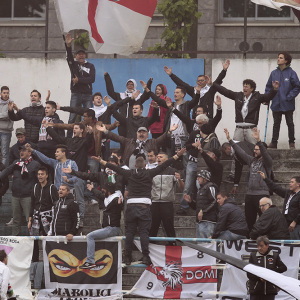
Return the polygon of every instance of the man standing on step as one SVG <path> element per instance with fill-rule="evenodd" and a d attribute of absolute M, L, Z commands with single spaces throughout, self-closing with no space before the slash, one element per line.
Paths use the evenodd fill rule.
<path fill-rule="evenodd" d="M 128 180 L 127 190 L 129 191 L 128 195 L 127 206 L 125 217 L 126 230 L 125 251 L 125 264 L 130 266 L 132 259 L 132 250 L 134 235 L 139 227 L 141 245 L 143 256 L 142 262 L 147 265 L 151 265 L 151 260 L 149 256 L 149 232 L 151 225 L 151 210 L 150 212 L 152 183 L 154 177 L 173 163 L 185 152 L 185 148 L 183 148 L 174 156 L 155 168 L 147 170 L 145 169 L 146 163 L 145 159 L 140 155 L 136 160 L 135 165 L 135 169 L 131 170 L 126 170 L 118 166 L 105 162 L 99 156 L 99 162 L 103 165 L 113 170 L 127 178 Z"/>
<path fill-rule="evenodd" d="M 247 191 L 245 197 L 245 214 L 249 232 L 251 232 L 253 226 L 256 220 L 258 213 L 259 217 L 262 213 L 259 207 L 259 202 L 261 198 L 265 197 L 269 197 L 270 193 L 267 184 L 263 180 L 257 171 L 263 171 L 269 179 L 271 175 L 273 161 L 270 155 L 260 139 L 260 132 L 255 127 L 253 130 L 253 137 L 257 142 L 254 148 L 253 156 L 248 154 L 236 143 L 234 143 L 230 136 L 229 132 L 225 127 L 224 131 L 229 142 L 229 143 L 233 148 L 237 156 L 241 158 L 250 167 L 249 173 L 249 177 L 247 185 Z"/>
<path fill-rule="evenodd" d="M 288 129 L 289 145 L 290 149 L 295 149 L 295 138 L 293 118 L 293 113 L 295 109 L 295 97 L 299 94 L 300 90 L 299 80 L 297 74 L 290 66 L 292 60 L 292 56 L 287 52 L 279 52 L 277 60 L 278 67 L 271 72 L 269 79 L 266 85 L 265 93 L 271 92 L 272 88 L 272 82 L 279 81 L 280 83 L 276 96 L 273 98 L 271 106 L 274 121 L 273 128 L 272 140 L 268 147 L 271 148 L 277 148 L 277 144 L 279 136 L 282 115 L 285 115 L 286 122 Z"/>

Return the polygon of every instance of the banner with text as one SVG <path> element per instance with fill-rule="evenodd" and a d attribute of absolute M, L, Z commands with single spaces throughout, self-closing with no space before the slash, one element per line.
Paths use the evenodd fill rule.
<path fill-rule="evenodd" d="M 26 237 L 4 236 L 0 238 L 0 250 L 4 250 L 8 256 L 8 266 L 10 270 L 11 277 L 10 278 L 10 283 L 14 292 L 14 296 L 18 296 L 18 299 L 33 299 L 31 291 L 30 274 L 30 266 L 32 257 L 33 247 L 33 239 Z"/>
<path fill-rule="evenodd" d="M 116 239 L 111 238 L 100 241 L 96 241 L 95 246 L 95 261 L 96 267 L 89 269 L 81 269 L 80 267 L 85 263 L 87 256 L 87 244 L 84 238 L 77 237 L 71 242 L 66 243 L 62 242 L 57 242 L 54 237 L 48 237 L 43 243 L 43 252 L 45 276 L 45 285 L 46 289 L 39 292 L 38 299 L 50 299 L 54 300 L 73 299 L 116 299 L 122 297 L 122 271 L 121 264 L 122 260 L 121 249 L 121 242 Z"/>
<path fill-rule="evenodd" d="M 149 298 L 174 298 L 172 299 L 188 298 L 215 299 L 213 292 L 217 292 L 217 270 L 210 267 L 216 264 L 216 259 L 202 252 L 183 246 L 163 246 L 150 244 L 149 248 L 150 252 L 150 256 L 153 264 L 147 267 L 133 288 L 131 294 Z M 200 244 L 215 250 L 217 245 L 214 243 Z M 135 241 L 138 248 L 141 249 L 139 242 Z"/>
<path fill-rule="evenodd" d="M 248 289 L 247 291 L 248 283 L 247 273 L 228 264 L 227 264 L 223 274 L 220 291 L 222 298 L 220 299 L 233 299 L 228 297 L 233 297 L 237 299 L 249 299 Z M 271 242 L 269 247 L 275 252 L 279 253 L 281 259 L 287 267 L 287 271 L 283 275 L 298 279 L 298 270 L 300 254 L 300 244 L 293 244 L 289 243 L 285 244 Z M 236 258 L 248 261 L 250 256 L 250 252 L 257 251 L 257 246 L 255 241 L 240 240 L 238 241 L 224 241 L 224 250 L 226 254 Z M 294 298 L 281 291 L 276 297 L 276 300 L 289 300 Z"/>

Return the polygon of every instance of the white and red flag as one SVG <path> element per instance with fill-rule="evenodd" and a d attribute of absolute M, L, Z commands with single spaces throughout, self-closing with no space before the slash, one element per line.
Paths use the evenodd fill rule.
<path fill-rule="evenodd" d="M 257 4 L 259 5 L 263 5 L 274 9 L 281 10 L 282 10 L 281 7 L 284 6 L 289 6 L 296 9 L 300 10 L 300 0 L 251 0 L 252 2 Z"/>
<path fill-rule="evenodd" d="M 200 251 L 195 250 L 185 246 L 163 246 L 150 244 L 149 248 L 150 252 L 150 256 L 153 264 L 148 266 L 132 289 L 131 294 L 149 298 L 176 299 L 182 299 L 186 298 L 195 299 L 215 299 L 217 288 L 217 270 L 211 267 L 216 264 L 216 259 Z M 211 249 L 216 249 L 216 244 L 214 243 L 201 244 Z M 136 245 L 140 250 L 140 243 L 135 240 Z"/>
<path fill-rule="evenodd" d="M 105 54 L 114 54 L 129 55 L 139 50 L 142 45 L 144 39 L 151 21 L 156 6 L 157 0 L 54 0 L 56 10 L 60 26 L 63 33 L 69 32 L 70 30 L 79 29 L 87 30 L 90 35 L 90 39 L 95 52 Z"/>

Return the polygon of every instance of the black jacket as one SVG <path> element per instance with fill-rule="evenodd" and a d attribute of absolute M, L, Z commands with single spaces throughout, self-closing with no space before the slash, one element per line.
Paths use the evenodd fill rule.
<path fill-rule="evenodd" d="M 29 116 L 39 116 L 44 115 L 44 108 L 41 104 L 40 106 L 31 106 L 23 108 L 22 110 L 16 113 L 13 111 L 8 111 L 9 118 L 14 121 L 18 121 L 22 119 L 22 115 L 23 113 Z M 38 142 L 39 136 L 39 132 L 40 126 L 34 125 L 25 120 L 24 125 L 26 132 L 26 139 L 31 142 L 36 143 Z"/>
<path fill-rule="evenodd" d="M 90 148 L 93 142 L 93 133 L 87 133 L 85 137 L 76 137 L 70 138 L 66 137 L 62 137 L 58 134 L 57 133 L 55 129 L 51 127 L 47 127 L 47 132 L 53 139 L 57 144 L 65 144 L 68 148 L 68 158 L 69 158 L 75 161 L 78 167 L 78 170 L 82 171 L 86 171 L 87 167 L 88 151 Z"/>
<path fill-rule="evenodd" d="M 39 151 L 46 155 L 50 152 L 51 152 L 55 151 L 57 143 L 52 139 L 48 139 L 45 141 L 38 141 L 38 144 L 37 144 Z M 45 116 L 44 112 L 42 115 L 38 116 L 30 116 L 25 113 L 22 112 L 21 115 L 24 120 L 34 125 L 41 127 L 43 120 Z M 53 123 L 64 123 L 60 119 L 57 113 L 56 113 L 51 117 Z M 64 130 L 60 129 L 53 129 L 62 137 L 66 136 Z"/>
<path fill-rule="evenodd" d="M 174 158 L 170 158 L 162 164 L 153 169 L 145 170 L 147 169 L 142 169 L 126 170 L 118 166 L 108 163 L 106 165 L 107 168 L 111 169 L 124 176 L 128 181 L 127 189 L 129 192 L 128 199 L 135 198 L 147 198 L 151 199 L 152 181 L 153 177 L 159 174 L 166 168 L 174 162 Z"/>
<path fill-rule="evenodd" d="M 248 227 L 246 221 L 245 216 L 240 207 L 238 207 L 236 201 L 230 198 L 227 198 L 224 202 L 224 203 L 221 207 L 218 215 L 218 219 L 216 225 L 212 238 L 217 238 L 220 236 L 221 232 L 228 230 L 235 234 L 247 236 L 248 234 Z"/>
<path fill-rule="evenodd" d="M 114 193 L 106 198 L 103 192 L 98 190 L 94 188 L 92 191 L 97 197 L 101 202 L 103 202 L 105 208 L 103 211 L 103 219 L 102 226 L 103 228 L 108 226 L 113 227 L 120 227 L 120 223 L 122 207 L 122 204 L 118 204 L 119 196 L 119 194 Z"/>
<path fill-rule="evenodd" d="M 71 47 L 66 47 L 67 49 L 67 57 L 68 65 L 69 65 L 72 76 L 72 78 L 75 74 L 78 78 L 78 83 L 74 84 L 71 80 L 70 87 L 72 93 L 87 94 L 92 95 L 92 85 L 95 81 L 95 68 L 93 64 L 88 62 L 86 62 L 82 65 L 81 65 L 76 61 L 74 59 Z"/>
<path fill-rule="evenodd" d="M 32 191 L 31 198 L 31 209 L 30 216 L 33 217 L 34 210 L 39 211 L 37 212 L 42 212 L 51 210 L 54 205 L 59 198 L 58 193 L 58 192 L 55 186 L 49 182 L 47 182 L 47 183 L 43 188 L 40 183 L 36 183 Z"/>
<path fill-rule="evenodd" d="M 283 209 L 283 215 L 284 215 L 287 222 L 287 226 L 289 226 L 294 220 L 299 226 L 300 222 L 300 191 L 296 194 L 294 194 L 289 204 L 287 214 L 285 214 L 286 207 L 288 200 L 290 197 L 292 193 L 289 189 L 285 189 L 280 186 L 272 181 L 266 177 L 265 181 L 269 188 L 274 192 L 283 198 L 284 198 Z"/>
<path fill-rule="evenodd" d="M 213 112 L 214 96 L 217 91 L 213 86 L 201 97 L 196 105 L 202 105 L 206 107 L 208 112 L 208 114 L 207 114 L 209 118 L 213 118 Z M 177 86 L 180 86 L 185 88 L 187 93 L 188 94 L 192 97 L 194 97 L 195 91 L 194 86 L 191 86 L 184 82 L 174 74 L 171 74 L 170 78 L 175 82 Z M 222 70 L 215 81 L 213 82 L 222 85 L 222 81 L 226 75 L 227 71 L 223 70 Z M 193 111 L 192 118 L 196 118 L 196 107 Z"/>
<path fill-rule="evenodd" d="M 133 116 L 126 118 L 124 115 L 120 114 L 116 111 L 114 111 L 113 116 L 116 120 L 120 122 L 120 126 L 125 126 L 126 128 L 126 138 L 130 138 L 136 139 L 137 137 L 137 131 L 139 127 L 145 127 L 148 129 L 149 126 L 155 122 L 159 120 L 159 111 L 158 107 L 153 109 L 153 114 L 149 117 L 142 117 L 144 116 L 137 117 L 133 117 Z"/>
<path fill-rule="evenodd" d="M 0 180 L 0 206 L 2 202 L 2 198 L 8 189 L 9 187 L 9 181 L 8 176 L 5 177 Z M 5 165 L 4 164 L 0 162 L 0 171 L 3 171 L 5 169 Z"/>
<path fill-rule="evenodd" d="M 257 91 L 254 91 L 249 101 L 248 106 L 248 113 L 244 121 L 241 111 L 244 104 L 244 96 L 243 92 L 234 92 L 229 90 L 224 87 L 214 83 L 212 87 L 218 92 L 226 97 L 235 101 L 235 122 L 238 123 L 244 123 L 242 122 L 251 123 L 257 125 L 259 120 L 260 105 L 265 102 L 269 103 L 275 96 L 277 92 L 277 90 L 272 89 L 270 93 L 266 94 L 261 94 Z"/>
<path fill-rule="evenodd" d="M 12 196 L 22 198 L 31 196 L 31 193 L 34 186 L 37 181 L 37 172 L 40 165 L 37 161 L 33 160 L 26 165 L 28 172 L 24 172 L 22 176 L 21 173 L 21 167 L 16 164 L 19 160 L 15 160 L 13 163 L 3 170 L 0 174 L 0 180 L 2 180 L 9 177 L 7 176 L 13 174 L 12 186 L 11 188 L 12 192 Z"/>
<path fill-rule="evenodd" d="M 261 236 L 266 235 L 269 239 L 278 240 L 286 240 L 290 239 L 290 236 L 286 220 L 283 214 L 279 211 L 275 205 L 272 205 L 261 215 L 254 225 L 250 233 L 250 238 L 255 239 Z"/>
<path fill-rule="evenodd" d="M 200 222 L 198 220 L 198 214 L 202 209 L 203 213 L 202 221 L 206 221 L 215 222 L 217 221 L 218 208 L 217 203 L 217 194 L 218 190 L 217 186 L 213 183 L 212 182 L 208 182 L 201 186 L 197 193 L 196 202 L 194 201 L 188 204 L 194 209 L 196 209 L 196 222 Z"/>
<path fill-rule="evenodd" d="M 59 198 L 59 199 L 53 209 L 53 218 L 51 223 L 52 227 L 51 235 L 65 235 L 69 234 L 76 235 L 79 227 L 80 218 L 79 217 L 79 207 L 72 194 L 70 193 L 64 198 Z"/>
<path fill-rule="evenodd" d="M 92 182 L 97 182 L 102 189 L 107 182 L 108 184 L 108 177 L 106 173 L 104 172 L 98 172 L 92 173 L 83 172 L 72 170 L 71 175 L 75 175 L 75 176 L 80 178 L 84 180 L 89 180 Z M 124 178 L 123 176 L 119 174 L 115 174 L 115 190 L 118 191 L 118 190 L 122 192 L 122 195 L 124 192 L 125 185 L 124 182 Z"/>
<path fill-rule="evenodd" d="M 194 129 L 195 124 L 196 126 L 196 121 L 195 119 L 191 119 L 190 116 L 187 116 L 182 113 L 178 110 L 174 108 L 173 110 L 172 110 L 175 115 L 177 115 L 180 120 L 186 124 L 187 128 L 189 134 L 194 130 L 198 131 L 198 126 Z M 222 109 L 217 109 L 217 111 L 215 117 L 209 120 L 208 124 L 212 127 L 212 128 L 214 132 L 216 128 L 222 117 Z"/>
<path fill-rule="evenodd" d="M 281 273 L 285 272 L 287 269 L 286 265 L 282 262 L 280 258 L 278 253 L 270 250 L 264 256 L 258 252 L 254 252 L 250 253 L 249 263 L 262 267 L 272 270 L 276 272 Z M 250 273 L 246 273 L 249 279 L 249 290 L 250 294 L 257 295 L 277 295 L 277 287 L 271 283 L 267 281 L 261 281 L 260 278 Z"/>

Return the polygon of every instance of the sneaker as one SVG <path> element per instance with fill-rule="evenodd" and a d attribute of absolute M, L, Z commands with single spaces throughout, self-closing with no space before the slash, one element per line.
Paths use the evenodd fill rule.
<path fill-rule="evenodd" d="M 125 255 L 124 260 L 125 265 L 131 265 L 132 259 L 131 255 Z"/>
<path fill-rule="evenodd" d="M 13 218 L 11 218 L 11 220 L 7 223 L 5 224 L 8 226 L 12 226 L 13 224 Z"/>
<path fill-rule="evenodd" d="M 143 264 L 147 265 L 151 265 L 152 263 L 151 259 L 150 259 L 149 255 L 143 255 L 142 262 Z"/>
<path fill-rule="evenodd" d="M 223 179 L 223 182 L 228 183 L 234 183 L 234 176 L 231 174 L 230 173 L 224 181 Z"/>
<path fill-rule="evenodd" d="M 272 142 L 268 145 L 268 149 L 277 149 L 277 144 Z"/>
<path fill-rule="evenodd" d="M 81 266 L 78 268 L 83 269 L 90 269 L 96 267 L 96 264 L 91 263 L 87 262 L 86 262 Z"/>
<path fill-rule="evenodd" d="M 295 143 L 289 143 L 289 148 L 291 149 L 295 149 Z"/>
<path fill-rule="evenodd" d="M 80 228 L 84 227 L 83 222 L 83 220 L 80 220 L 79 224 L 79 228 Z"/>
<path fill-rule="evenodd" d="M 182 216 L 186 216 L 187 215 L 187 211 L 183 209 L 179 209 L 176 213 L 178 215 Z"/>
<path fill-rule="evenodd" d="M 93 205 L 96 204 L 98 204 L 98 201 L 94 199 L 91 199 L 90 203 Z"/>

